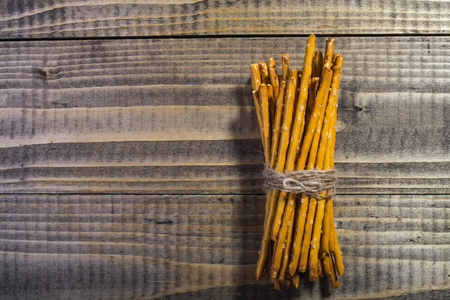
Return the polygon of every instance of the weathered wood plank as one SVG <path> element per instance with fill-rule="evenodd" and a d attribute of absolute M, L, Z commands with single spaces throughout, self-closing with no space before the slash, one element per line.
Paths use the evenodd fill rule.
<path fill-rule="evenodd" d="M 445 1 L 387 1 L 383 0 L 369 1 L 300 1 L 296 0 L 272 1 L 198 1 L 186 0 L 154 1 L 150 3 L 143 1 L 86 1 L 60 0 L 48 2 L 29 0 L 1 0 L 0 4 L 2 8 L 0 12 L 0 38 L 33 38 L 122 36 L 201 35 L 224 35 L 299 34 L 319 33 L 326 34 L 364 34 L 409 33 L 416 34 L 439 33 L 448 33 L 450 29 L 448 19 L 449 3 Z"/>
<path fill-rule="evenodd" d="M 301 291 L 284 291 L 278 294 L 272 292 L 268 280 L 255 281 L 253 273 L 262 231 L 264 207 L 264 196 L 194 196 L 22 195 L 0 195 L 0 297 L 11 299 L 68 298 L 128 298 L 191 297 L 221 298 L 221 292 L 226 291 L 226 298 L 243 293 L 251 299 L 269 299 L 289 296 L 293 298 L 329 296 L 333 298 L 383 298 L 428 291 L 442 300 L 450 283 L 450 250 L 447 246 L 450 241 L 449 196 L 338 196 L 335 200 L 336 223 L 347 270 L 341 280 L 341 288 L 330 291 L 326 279 L 315 285 L 302 280 Z"/>
<path fill-rule="evenodd" d="M 260 173 L 263 161 L 258 128 L 250 92 L 248 67 L 250 63 L 285 53 L 291 53 L 291 63 L 298 66 L 303 54 L 304 38 L 223 39 L 129 40 L 26 42 L 5 42 L 0 44 L 0 187 L 1 193 L 118 193 L 171 194 L 246 194 L 261 193 Z M 450 93 L 450 54 L 448 37 L 388 37 L 366 38 L 338 38 L 336 50 L 345 56 L 340 103 L 336 159 L 339 178 L 339 193 L 375 194 L 409 193 L 437 194 L 450 193 L 448 98 Z M 322 48 L 325 40 L 321 37 L 317 44 Z"/>

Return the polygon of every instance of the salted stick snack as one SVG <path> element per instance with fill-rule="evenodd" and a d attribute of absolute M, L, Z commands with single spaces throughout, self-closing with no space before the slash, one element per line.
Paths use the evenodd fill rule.
<path fill-rule="evenodd" d="M 266 191 L 265 218 L 262 241 L 255 273 L 257 280 L 266 275 L 272 281 L 274 288 L 279 290 L 282 283 L 289 287 L 299 287 L 300 273 L 307 273 L 311 282 L 324 275 L 329 276 L 332 288 L 337 288 L 339 284 L 338 277 L 343 275 L 344 267 L 334 224 L 333 204 L 332 200 L 336 178 L 334 174 L 334 154 L 339 86 L 343 62 L 343 57 L 339 54 L 333 53 L 335 40 L 331 38 L 327 40 L 324 54 L 316 48 L 316 38 L 312 34 L 307 40 L 305 54 L 301 71 L 291 67 L 288 54 L 281 54 L 281 70 L 277 71 L 275 59 L 270 57 L 267 62 L 261 62 L 250 65 L 254 101 L 261 137 L 265 160 L 265 167 L 263 173 L 263 186 Z"/>

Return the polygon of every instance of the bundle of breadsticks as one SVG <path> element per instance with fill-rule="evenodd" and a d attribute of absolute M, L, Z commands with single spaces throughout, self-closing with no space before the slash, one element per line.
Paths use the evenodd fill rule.
<path fill-rule="evenodd" d="M 265 158 L 264 185 L 266 192 L 264 231 L 256 269 L 256 278 L 259 279 L 268 272 L 275 289 L 280 289 L 280 283 L 285 283 L 289 287 L 299 287 L 300 273 L 309 272 L 309 281 L 314 281 L 325 274 L 329 276 L 332 287 L 336 289 L 339 285 L 337 274 L 342 276 L 344 268 L 334 223 L 332 197 L 334 193 L 334 184 L 324 184 L 336 181 L 333 173 L 338 92 L 343 60 L 341 55 L 333 53 L 335 39 L 327 39 L 325 53 L 315 50 L 315 35 L 308 37 L 302 70 L 290 68 L 288 54 L 282 54 L 281 71 L 277 70 L 274 58 L 270 58 L 267 63 L 263 62 L 251 65 L 252 92 L 259 124 Z"/>

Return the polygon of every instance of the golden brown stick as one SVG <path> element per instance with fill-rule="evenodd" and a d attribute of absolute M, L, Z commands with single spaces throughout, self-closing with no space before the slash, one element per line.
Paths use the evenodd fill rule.
<path fill-rule="evenodd" d="M 325 118 L 325 113 L 328 102 L 329 95 L 330 89 L 328 89 L 325 94 L 323 103 L 321 107 L 315 132 L 313 138 L 312 145 L 309 154 L 308 160 L 307 169 L 314 169 L 314 167 L 321 169 L 323 168 L 324 159 L 324 155 L 318 157 L 319 151 L 319 144 L 321 137 L 322 133 L 322 129 Z M 326 147 L 326 143 L 325 145 L 322 147 Z"/>
<path fill-rule="evenodd" d="M 261 78 L 258 64 L 253 64 L 250 66 L 251 74 L 251 79 L 253 91 L 258 91 L 261 83 Z"/>
<path fill-rule="evenodd" d="M 274 90 L 272 85 L 271 84 L 267 84 L 268 93 L 269 107 L 269 112 L 270 120 L 269 122 L 271 131 L 273 129 L 274 119 L 274 117 L 276 110 L 275 108 L 276 106 L 274 95 Z M 273 133 L 271 132 L 268 134 L 270 135 Z M 270 152 L 270 149 L 269 150 Z"/>
<path fill-rule="evenodd" d="M 328 212 L 326 215 L 327 220 L 328 224 L 326 230 L 328 230 L 329 235 L 328 239 L 329 239 L 328 245 L 329 249 L 329 251 L 334 252 L 336 251 L 336 241 L 337 237 L 335 231 L 333 205 L 330 203 L 328 207 L 329 214 Z M 333 125 L 331 140 L 330 142 L 332 151 L 329 158 L 325 158 L 330 160 L 330 165 L 334 166 L 334 150 L 335 136 L 336 128 L 337 106 L 337 102 L 335 105 L 335 114 L 333 117 L 332 125 Z M 324 247 L 324 252 L 328 248 Z"/>
<path fill-rule="evenodd" d="M 331 205 L 331 222 L 330 226 L 332 235 L 330 235 L 330 250 L 334 255 L 335 268 L 340 276 L 342 276 L 344 272 L 344 268 L 341 251 L 340 250 L 338 239 L 334 222 L 334 213 Z M 334 167 L 334 157 L 336 137 L 336 125 L 337 109 L 338 103 L 336 99 L 335 111 L 335 115 L 333 119 L 333 130 L 331 142 L 332 146 L 332 149 L 330 157 L 330 165 Z M 335 62 L 335 67 L 342 67 L 343 60 L 337 55 Z"/>
<path fill-rule="evenodd" d="M 264 146 L 264 152 L 266 164 L 268 164 L 268 163 L 270 159 L 270 146 L 271 140 L 270 142 L 271 136 L 270 124 L 269 101 L 269 97 L 268 92 L 267 85 L 263 83 L 263 84 L 260 85 L 259 94 L 259 99 L 261 103 L 261 116 L 263 127 L 263 136 L 265 148 Z"/>
<path fill-rule="evenodd" d="M 305 108 L 308 96 L 308 87 L 312 69 L 312 63 L 315 47 L 315 36 L 311 34 L 307 41 L 306 50 L 302 72 L 302 75 L 300 83 L 300 90 L 296 110 L 294 124 L 292 128 L 292 132 L 289 144 L 289 151 L 286 160 L 285 171 L 293 171 L 295 166 L 295 161 L 298 149 L 299 138 L 304 134 L 300 132 L 303 128 L 302 124 L 304 123 Z M 281 223 L 281 217 L 282 219 L 287 193 L 285 192 L 280 192 L 272 230 L 272 239 L 276 240 Z M 288 219 L 286 219 L 282 226 L 286 228 Z M 299 77 L 293 72 L 294 78 Z M 284 236 L 287 231 L 286 229 L 283 232 Z M 281 236 L 282 241 L 285 237 Z M 293 206 L 293 203 L 288 205 Z M 281 249 L 276 251 L 281 252 Z"/>
<path fill-rule="evenodd" d="M 268 262 L 268 263 L 270 270 L 270 279 L 272 283 L 277 279 L 277 275 L 275 271 L 271 266 L 272 266 L 272 261 Z M 274 245 L 273 241 L 270 241 L 271 246 L 270 251 L 271 249 L 272 257 L 271 257 L 273 260 L 273 255 L 275 251 L 275 243 Z"/>
<path fill-rule="evenodd" d="M 319 261 L 317 274 L 320 278 L 321 277 L 323 276 L 323 272 L 322 265 Z"/>
<path fill-rule="evenodd" d="M 304 233 L 305 222 L 308 206 L 308 201 L 309 197 L 305 194 L 301 194 L 300 207 L 298 212 L 294 218 L 298 220 L 295 224 L 295 228 L 291 253 L 291 257 L 289 265 L 289 273 L 292 277 L 297 271 L 297 267 L 299 262 L 302 241 Z"/>
<path fill-rule="evenodd" d="M 334 150 L 334 146 L 332 143 L 333 136 L 335 135 L 335 126 L 337 114 L 337 106 L 338 94 L 341 72 L 343 59 L 339 55 L 336 60 L 338 64 L 337 66 L 333 67 L 334 73 L 330 97 L 333 101 L 331 109 L 333 111 L 328 111 L 329 108 L 327 106 L 327 117 L 330 112 L 331 114 L 331 120 L 329 120 L 329 125 L 325 124 L 321 142 L 327 144 L 326 149 L 322 154 L 319 150 L 319 156 L 324 155 L 324 169 L 332 169 L 333 167 L 331 160 Z M 332 219 L 331 221 L 332 202 L 332 198 L 326 200 L 324 211 L 323 226 L 322 230 L 323 234 L 321 241 L 321 256 L 329 253 L 329 241 Z M 325 130 L 327 130 L 326 136 L 324 136 Z M 320 219 L 316 219 L 317 223 Z"/>
<path fill-rule="evenodd" d="M 324 69 L 323 72 L 324 76 L 323 77 L 321 86 L 319 89 L 318 96 L 321 92 L 322 100 L 316 99 L 317 104 L 320 106 L 317 110 L 315 109 L 308 125 L 308 130 L 312 130 L 306 134 L 304 140 L 309 139 L 313 139 L 309 150 L 308 163 L 307 169 L 312 169 L 315 165 L 316 158 L 319 141 L 319 138 L 316 138 L 318 133 L 320 135 L 321 126 L 323 118 L 322 107 L 325 103 L 329 90 L 332 73 L 332 71 L 328 69 Z M 300 256 L 299 271 L 301 272 L 305 272 L 307 263 L 311 237 L 317 201 L 314 197 L 309 200 L 305 229 L 305 233 L 303 237 L 302 247 Z M 300 156 L 299 163 L 300 163 L 306 160 Z M 310 129 L 310 125 L 315 125 L 315 129 Z M 303 144 L 302 149 L 303 151 Z"/>
<path fill-rule="evenodd" d="M 308 97 L 306 111 L 305 120 L 305 124 L 308 124 L 312 112 L 314 108 L 314 104 L 319 84 L 319 78 L 317 77 L 312 77 L 311 80 L 309 87 Z"/>
<path fill-rule="evenodd" d="M 285 102 L 289 103 L 289 105 L 285 106 L 285 110 L 283 114 L 283 124 L 281 132 L 280 140 L 281 140 L 278 152 L 277 161 L 277 171 L 281 172 L 286 168 L 285 164 L 286 160 L 286 155 L 287 149 L 289 145 L 290 134 L 293 115 L 293 111 L 295 100 L 297 80 L 297 77 L 291 77 L 289 81 L 286 94 L 286 98 Z M 276 209 L 274 219 L 272 225 L 272 232 L 271 236 L 272 240 L 276 241 L 278 232 L 281 222 L 281 217 L 284 208 L 286 196 L 287 192 L 280 191 L 278 198 Z M 280 223 L 277 225 L 274 223 Z"/>
<path fill-rule="evenodd" d="M 334 113 L 334 110 L 338 92 L 340 79 L 340 68 L 333 68 L 334 71 L 330 94 L 329 96 L 321 134 L 319 148 L 317 156 L 316 167 L 318 169 L 322 169 L 327 170 L 331 169 L 330 160 L 325 158 L 330 156 L 332 150 L 331 144 L 327 143 L 331 139 L 332 131 L 332 121 Z M 322 200 L 318 200 L 319 202 L 316 208 L 311 244 L 311 248 L 309 256 L 309 262 L 310 278 L 318 278 L 318 271 L 320 264 L 318 256 L 321 237 L 322 226 L 325 208 L 325 201 L 323 198 Z M 326 191 L 321 192 L 321 196 L 326 196 Z M 317 134 L 320 131 L 316 131 Z"/>
<path fill-rule="evenodd" d="M 326 47 L 323 66 L 324 69 L 327 68 L 331 69 L 332 65 L 331 67 L 333 56 L 334 45 L 335 39 L 333 38 L 329 38 L 326 42 Z"/>
<path fill-rule="evenodd" d="M 301 170 L 305 169 L 306 162 L 311 146 L 320 113 L 321 107 L 331 82 L 332 70 L 326 69 L 323 73 L 322 83 L 318 90 L 314 108 L 304 136 L 296 169 Z M 291 261 L 289 265 L 289 272 L 291 277 L 297 269 L 302 247 L 302 239 L 304 238 L 306 214 L 309 206 L 309 197 L 302 193 L 301 200 L 301 213 L 297 216 L 296 229 L 294 234 L 294 238 Z M 305 263 L 305 269 L 306 267 L 306 261 Z M 303 272 L 300 268 L 301 273 Z"/>
<path fill-rule="evenodd" d="M 311 115 L 311 118 L 307 126 L 307 130 L 303 139 L 302 146 L 300 152 L 300 156 L 297 162 L 297 170 L 303 170 L 306 165 L 306 161 L 308 157 L 308 153 L 310 152 L 312 142 L 320 115 L 320 112 L 322 107 L 322 103 L 327 100 L 325 97 L 328 92 L 330 86 L 332 75 L 332 71 L 328 69 L 324 69 L 320 87 L 318 91 L 316 96 L 314 109 Z"/>
<path fill-rule="evenodd" d="M 283 105 L 284 97 L 286 86 L 286 82 L 282 81 L 280 86 L 279 89 L 278 96 L 276 100 L 276 110 L 274 118 L 272 133 L 272 143 L 270 161 L 270 165 L 273 169 L 275 167 L 275 163 L 278 147 L 279 147 L 280 129 L 282 118 Z"/>
<path fill-rule="evenodd" d="M 336 65 L 336 62 L 335 64 L 337 56 L 341 54 L 338 54 L 334 53 L 332 57 L 332 67 Z"/>
<path fill-rule="evenodd" d="M 343 60 L 340 54 L 336 53 L 337 54 L 333 54 L 333 67 L 340 68 L 342 68 Z"/>
<path fill-rule="evenodd" d="M 339 287 L 339 283 L 337 279 L 331 256 L 328 255 L 324 257 L 324 258 L 322 261 L 322 266 L 326 273 L 329 275 L 332 286 L 332 288 L 337 288 Z"/>
<path fill-rule="evenodd" d="M 273 68 L 275 69 L 276 67 L 276 63 L 274 58 L 272 57 L 270 58 L 269 58 L 267 66 L 268 66 L 268 69 Z"/>
<path fill-rule="evenodd" d="M 344 272 L 344 267 L 343 263 L 342 254 L 339 246 L 338 239 L 336 233 L 336 229 L 333 223 L 333 228 L 332 228 L 334 236 L 335 236 L 334 243 L 335 241 L 335 251 L 331 253 L 335 254 L 334 255 L 335 268 L 340 276 L 342 276 Z"/>
<path fill-rule="evenodd" d="M 276 72 L 275 68 L 269 68 L 269 75 L 271 83 L 274 89 L 274 96 L 276 100 L 278 98 L 279 88 L 279 83 L 278 76 Z"/>
<path fill-rule="evenodd" d="M 289 132 L 286 132 L 285 128 L 290 128 L 292 120 L 292 115 L 295 91 L 295 83 L 290 80 L 287 87 L 288 91 L 286 96 L 284 98 L 284 103 L 283 124 L 279 141 L 278 154 L 278 158 L 275 163 L 275 169 L 279 172 L 283 171 L 284 165 L 284 157 L 286 157 L 286 152 L 289 140 Z M 264 225 L 263 239 L 261 245 L 260 252 L 255 273 L 257 279 L 261 278 L 267 259 L 267 254 L 269 245 L 274 214 L 279 192 L 278 190 L 274 190 L 267 193 L 267 211 L 268 215 L 267 220 Z M 283 158 L 281 163 L 279 157 Z"/>
<path fill-rule="evenodd" d="M 278 291 L 282 290 L 281 289 L 280 283 L 278 279 L 275 279 L 273 283 L 273 289 L 274 289 Z"/>
<path fill-rule="evenodd" d="M 264 226 L 264 233 L 259 256 L 255 273 L 256 278 L 258 279 L 265 274 L 265 267 L 267 260 L 268 252 L 268 248 L 270 244 L 270 230 L 272 222 L 274 211 L 274 204 L 272 198 L 278 196 L 278 191 L 269 191 L 266 196 L 266 214 Z M 266 165 L 270 163 L 270 141 L 265 134 L 269 134 L 269 139 L 271 135 L 270 130 L 269 114 L 268 93 L 267 88 L 265 84 L 260 85 L 259 93 L 253 93 L 253 95 L 257 94 L 259 97 L 254 97 L 255 101 L 255 106 L 257 106 L 257 115 L 259 111 L 262 127 L 262 137 L 264 148 L 264 155 L 268 154 Z M 261 100 L 257 101 L 260 97 L 263 100 Z"/>
<path fill-rule="evenodd" d="M 270 80 L 268 70 L 267 64 L 265 62 L 261 62 L 260 61 L 259 66 L 261 77 L 262 83 L 266 84 L 270 84 Z"/>
<path fill-rule="evenodd" d="M 288 230 L 286 238 L 285 248 L 283 252 L 283 254 L 280 271 L 279 274 L 279 279 L 281 280 L 285 280 L 287 275 L 288 265 L 292 243 L 293 231 L 294 223 L 294 219 L 295 213 L 294 215 L 295 208 L 293 208 L 293 210 L 290 214 L 288 226 Z M 290 209 L 285 209 L 286 213 Z"/>
<path fill-rule="evenodd" d="M 271 239 L 270 241 L 270 231 L 273 218 L 274 210 L 275 210 L 274 205 L 275 205 L 273 199 L 278 196 L 278 190 L 271 190 L 266 195 L 266 216 L 264 226 L 263 236 L 260 250 L 255 272 L 256 279 L 260 279 L 265 273 L 265 268 L 268 256 Z"/>
<path fill-rule="evenodd" d="M 282 54 L 281 59 L 282 57 L 282 79 L 283 81 L 287 81 L 289 77 L 290 72 L 289 69 L 289 54 Z"/>
<path fill-rule="evenodd" d="M 298 69 L 291 69 L 290 72 L 290 77 L 292 77 L 296 79 L 295 82 L 296 84 L 295 93 L 294 110 L 297 106 L 298 100 L 298 92 L 299 78 L 299 73 Z M 293 136 L 292 128 L 291 129 L 291 141 Z M 292 120 L 295 120 L 295 115 L 293 117 L 294 119 Z"/>
<path fill-rule="evenodd" d="M 296 288 L 300 287 L 299 286 L 300 281 L 300 277 L 298 273 L 295 273 L 293 277 L 293 283 Z"/>
<path fill-rule="evenodd" d="M 314 55 L 312 70 L 312 77 L 316 77 L 320 78 L 321 76 L 322 71 L 323 67 L 323 55 L 321 51 L 316 51 Z"/>
<path fill-rule="evenodd" d="M 262 143 L 264 151 L 265 151 L 266 147 L 264 137 L 263 129 L 264 127 L 262 118 L 261 114 L 262 114 L 258 91 L 253 91 L 252 93 L 254 101 L 256 113 L 259 125 L 261 138 Z M 266 164 L 269 162 L 265 162 Z"/>

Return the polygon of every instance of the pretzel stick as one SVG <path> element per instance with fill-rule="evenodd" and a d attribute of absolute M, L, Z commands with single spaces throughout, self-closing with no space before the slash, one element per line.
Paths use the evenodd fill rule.
<path fill-rule="evenodd" d="M 300 275 L 297 273 L 295 273 L 293 277 L 293 283 L 296 288 L 300 287 L 299 286 L 300 279 Z"/>
<path fill-rule="evenodd" d="M 331 79 L 331 70 L 325 70 L 322 75 L 322 83 L 318 90 L 313 111 L 304 136 L 296 169 L 299 170 L 304 170 L 310 149 L 320 113 L 322 102 L 323 102 L 330 85 Z M 299 263 L 299 260 L 304 232 L 306 213 L 309 202 L 309 197 L 305 194 L 301 194 L 301 206 L 300 213 L 297 217 L 296 228 L 294 235 L 294 239 L 291 260 L 289 266 L 289 274 L 292 276 L 295 272 Z"/>
<path fill-rule="evenodd" d="M 313 139 L 309 152 L 307 169 L 312 169 L 314 168 L 319 141 L 320 133 L 323 117 L 323 113 L 324 109 L 327 97 L 329 90 L 332 75 L 332 71 L 328 69 L 324 69 L 322 82 L 318 94 L 321 92 L 322 99 L 316 99 L 316 106 L 310 121 L 310 126 L 315 125 L 315 129 L 308 132 L 306 137 Z M 306 268 L 311 237 L 312 229 L 316 207 L 317 200 L 314 198 L 310 198 L 308 206 L 308 210 L 305 228 L 305 232 L 303 239 L 300 257 L 299 270 L 301 272 L 305 272 Z M 300 157 L 299 162 L 300 163 L 307 159 Z M 319 113 L 316 113 L 316 109 L 317 105 Z"/>
<path fill-rule="evenodd" d="M 290 72 L 290 77 L 292 77 L 296 79 L 295 81 L 296 85 L 295 90 L 295 96 L 294 109 L 296 109 L 298 101 L 298 92 L 299 76 L 299 70 L 297 69 L 291 69 Z M 291 127 L 291 129 L 291 141 L 293 136 L 292 129 Z"/>
<path fill-rule="evenodd" d="M 261 77 L 262 83 L 267 84 L 271 83 L 270 82 L 270 80 L 268 70 L 267 64 L 265 62 L 261 62 L 260 61 L 259 66 Z"/>
<path fill-rule="evenodd" d="M 335 39 L 333 38 L 329 38 L 326 42 L 326 47 L 323 65 L 324 70 L 326 68 L 331 69 L 332 65 L 333 54 Z"/>
<path fill-rule="evenodd" d="M 323 268 L 330 278 L 332 286 L 332 288 L 338 288 L 339 286 L 339 282 L 337 279 L 334 266 L 333 267 L 333 262 L 331 256 L 325 256 L 323 260 L 322 259 L 322 264 Z"/>
<path fill-rule="evenodd" d="M 259 98 L 261 105 L 261 116 L 263 127 L 263 136 L 265 148 L 264 146 L 264 152 L 266 164 L 269 162 L 270 158 L 270 145 L 271 141 L 270 120 L 268 92 L 267 85 L 263 83 L 263 84 L 260 85 L 259 94 Z"/>
<path fill-rule="evenodd" d="M 324 255 L 330 255 L 329 250 L 330 252 L 330 236 L 332 233 L 331 228 L 333 221 L 333 201 L 331 196 L 330 198 L 326 200 L 324 216 L 323 225 L 323 232 L 322 234 L 320 256 L 323 258 Z M 335 128 L 336 118 L 336 109 L 337 103 L 335 102 L 334 112 L 333 113 L 329 138 L 327 144 L 327 148 L 331 148 L 330 155 L 326 154 L 325 161 L 324 165 L 332 165 L 331 160 L 332 152 L 334 151 L 332 143 Z"/>
<path fill-rule="evenodd" d="M 289 140 L 289 131 L 292 120 L 293 103 L 294 103 L 293 95 L 295 95 L 295 83 L 289 80 L 287 88 L 287 92 L 284 98 L 283 126 L 280 135 L 277 159 L 275 163 L 275 170 L 279 172 L 283 172 L 285 158 Z M 273 190 L 268 192 L 266 196 L 267 200 L 266 211 L 268 215 L 267 219 L 264 225 L 264 231 L 258 260 L 255 273 L 256 279 L 260 279 L 264 272 L 264 268 L 267 260 L 267 254 L 270 243 L 271 229 L 275 212 L 276 200 L 278 199 L 279 191 L 277 190 Z M 273 148 L 271 152 L 275 152 Z"/>
<path fill-rule="evenodd" d="M 319 83 L 320 82 L 319 77 L 312 77 L 311 80 L 309 87 L 308 98 L 307 103 L 305 120 L 305 124 L 308 124 L 312 112 L 314 108 L 315 100 Z"/>
<path fill-rule="evenodd" d="M 328 127 L 328 131 L 326 143 L 327 143 L 327 153 L 324 153 L 325 157 L 324 163 L 325 167 L 334 168 L 331 161 L 331 156 L 332 158 L 334 150 L 334 146 L 332 143 L 333 137 L 335 134 L 335 126 L 337 114 L 337 109 L 338 93 L 343 60 L 342 56 L 338 55 L 335 61 L 339 64 L 333 67 L 334 72 L 334 76 L 332 86 L 332 95 L 335 98 L 332 109 L 333 109 L 330 124 Z M 333 207 L 332 200 L 332 196 L 326 200 L 324 212 L 323 227 L 323 233 L 321 241 L 321 256 L 329 253 L 330 233 L 332 220 L 331 218 L 331 214 Z M 328 112 L 328 106 L 327 108 L 327 114 Z"/>
<path fill-rule="evenodd" d="M 335 266 L 336 269 L 338 274 L 341 276 L 342 276 L 344 272 L 344 268 L 341 250 L 340 249 L 336 233 L 336 229 L 334 226 L 334 222 L 333 224 L 333 228 L 335 229 L 332 229 L 335 236 L 335 240 L 334 238 L 335 244 L 335 251 L 331 253 L 333 253 L 334 254 Z"/>
<path fill-rule="evenodd" d="M 344 267 L 342 257 L 336 232 L 336 228 L 334 222 L 334 214 L 332 204 L 331 206 L 331 222 L 330 226 L 332 235 L 330 239 L 330 250 L 334 256 L 335 268 L 338 274 L 342 276 L 344 272 Z M 330 161 L 331 166 L 334 166 L 334 157 L 336 137 L 336 118 L 337 114 L 336 113 L 333 122 L 333 131 L 331 143 L 332 145 L 332 149 L 330 157 Z M 334 64 L 337 69 L 337 67 L 342 68 L 343 59 L 339 57 L 341 55 L 337 54 L 335 58 Z M 337 112 L 337 99 L 336 102 L 336 106 L 335 111 Z"/>
<path fill-rule="evenodd" d="M 299 99 L 296 108 L 295 118 L 290 141 L 288 155 L 286 160 L 285 171 L 293 171 L 295 166 L 295 161 L 298 149 L 299 139 L 303 135 L 302 128 L 302 123 L 304 123 L 305 108 L 308 96 L 308 85 L 312 70 L 312 63 L 315 47 L 315 36 L 311 34 L 307 41 L 306 50 L 300 83 Z M 277 208 L 274 221 L 273 220 L 272 239 L 276 240 L 280 226 L 286 200 L 287 193 L 282 191 L 281 191 L 278 200 Z M 283 224 L 283 229 L 278 240 L 284 241 L 287 232 L 287 225 L 290 215 L 288 214 Z M 292 199 L 288 203 L 288 207 L 294 206 L 295 197 L 293 201 Z M 280 253 L 278 242 L 277 245 L 277 250 L 274 258 L 279 256 L 279 251 Z M 293 70 L 293 78 L 298 79 L 298 74 Z M 279 268 L 279 264 L 275 264 L 275 269 Z"/>
<path fill-rule="evenodd" d="M 259 94 L 257 91 L 253 91 L 252 93 L 255 107 L 257 117 L 259 125 L 260 130 L 260 134 L 263 147 L 265 153 L 265 151 L 266 147 L 265 142 L 263 130 L 264 127 L 262 118 L 261 113 L 262 115 L 260 102 L 259 98 Z M 269 163 L 267 162 L 269 161 L 265 161 L 265 164 Z"/>
<path fill-rule="evenodd" d="M 274 58 L 272 57 L 268 59 L 268 65 L 267 63 L 268 69 L 273 68 L 275 69 L 276 67 L 276 62 Z"/>
<path fill-rule="evenodd" d="M 271 84 L 267 84 L 268 96 L 269 108 L 270 124 L 269 122 L 271 130 L 273 128 L 275 111 L 276 103 L 275 104 L 274 91 L 273 87 Z M 271 135 L 271 132 L 269 132 L 269 135 Z M 269 150 L 270 152 L 270 149 Z"/>
<path fill-rule="evenodd" d="M 289 54 L 282 54 L 282 79 L 283 81 L 287 81 L 289 77 L 290 72 L 289 69 Z"/>
<path fill-rule="evenodd" d="M 320 78 L 321 76 L 322 71 L 323 67 L 323 55 L 321 51 L 316 51 L 314 55 L 312 71 L 312 77 L 316 77 Z"/>
<path fill-rule="evenodd" d="M 286 86 L 286 82 L 282 81 L 279 87 L 278 98 L 277 96 L 276 105 L 276 110 L 274 118 L 272 133 L 272 144 L 270 158 L 270 166 L 273 167 L 275 166 L 275 162 L 277 155 L 277 150 L 279 146 L 280 130 L 281 123 L 282 119 L 283 105 L 284 98 Z"/>
<path fill-rule="evenodd" d="M 328 100 L 325 117 L 323 122 L 323 126 L 321 134 L 319 148 L 317 156 L 316 167 L 318 169 L 331 170 L 330 160 L 324 158 L 330 157 L 331 150 L 331 144 L 327 147 L 329 139 L 331 139 L 332 131 L 332 120 L 339 87 L 340 73 L 341 68 L 333 67 L 333 77 L 330 94 Z M 322 226 L 325 208 L 325 199 L 320 199 L 316 209 L 311 244 L 311 248 L 309 256 L 309 262 L 310 278 L 314 279 L 318 278 L 318 269 L 320 265 L 318 257 Z M 320 196 L 325 196 L 328 191 L 322 191 Z"/>
<path fill-rule="evenodd" d="M 292 212 L 288 223 L 288 230 L 286 238 L 285 248 L 283 252 L 282 262 L 281 265 L 279 279 L 281 280 L 285 280 L 287 274 L 288 264 L 290 256 L 290 252 L 292 244 L 292 240 L 294 223 L 294 218 L 295 214 L 293 213 Z"/>
<path fill-rule="evenodd" d="M 274 89 L 274 96 L 276 100 L 278 98 L 279 88 L 279 82 L 277 73 L 275 68 L 269 68 L 269 73 L 270 81 Z"/>
<path fill-rule="evenodd" d="M 284 168 L 285 170 L 286 154 L 289 143 L 292 120 L 293 115 L 292 114 L 294 106 L 295 101 L 297 78 L 291 77 L 289 80 L 286 95 L 286 101 L 290 105 L 285 106 L 285 110 L 283 115 L 284 119 L 280 138 L 281 141 L 278 153 L 277 162 L 278 167 L 280 168 L 276 171 L 282 172 Z M 276 210 L 274 220 L 272 224 L 272 232 L 271 236 L 272 240 L 276 241 L 279 225 L 275 227 L 275 223 L 281 223 L 281 217 L 279 217 L 280 213 L 284 207 L 287 192 L 280 191 L 278 198 Z M 275 256 L 278 254 L 274 254 L 274 258 Z"/>
<path fill-rule="evenodd" d="M 253 91 L 258 91 L 261 83 L 261 78 L 258 64 L 251 64 L 250 67 L 251 73 L 251 77 L 252 87 Z"/>

